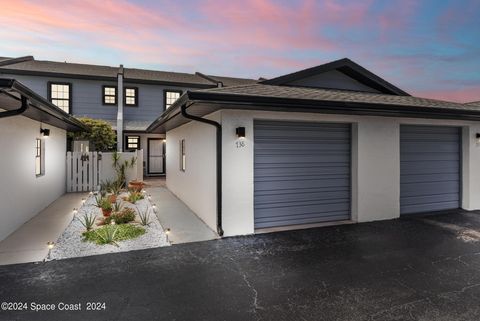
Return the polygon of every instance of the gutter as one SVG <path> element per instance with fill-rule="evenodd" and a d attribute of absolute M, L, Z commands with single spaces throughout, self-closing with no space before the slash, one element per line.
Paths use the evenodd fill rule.
<path fill-rule="evenodd" d="M 17 109 L 13 110 L 9 110 L 1 112 L 0 113 L 0 118 L 12 117 L 13 116 L 19 115 L 24 113 L 28 108 L 27 98 L 26 97 L 22 95 L 21 98 L 21 107 Z"/>
<path fill-rule="evenodd" d="M 216 183 L 217 205 L 217 232 L 220 237 L 223 236 L 224 232 L 222 226 L 222 127 L 220 123 L 207 119 L 188 114 L 186 104 L 181 104 L 181 112 L 182 116 L 186 118 L 191 120 L 196 121 L 210 125 L 216 127 Z"/>

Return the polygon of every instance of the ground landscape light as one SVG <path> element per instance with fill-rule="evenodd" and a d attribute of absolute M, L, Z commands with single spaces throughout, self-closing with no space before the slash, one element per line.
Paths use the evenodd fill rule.
<path fill-rule="evenodd" d="M 78 212 L 78 211 L 75 207 L 73 210 L 73 214 L 77 214 Z"/>
<path fill-rule="evenodd" d="M 53 249 L 53 248 L 55 244 L 54 242 L 50 241 L 48 243 L 47 241 L 47 246 L 49 249 Z"/>

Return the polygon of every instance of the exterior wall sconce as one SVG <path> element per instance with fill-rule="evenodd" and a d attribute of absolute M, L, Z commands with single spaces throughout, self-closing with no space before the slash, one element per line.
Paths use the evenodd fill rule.
<path fill-rule="evenodd" d="M 476 133 L 476 142 L 480 144 L 480 133 Z"/>
<path fill-rule="evenodd" d="M 236 134 L 238 138 L 245 138 L 245 127 L 237 127 L 236 130 Z"/>
<path fill-rule="evenodd" d="M 40 132 L 43 136 L 48 137 L 50 134 L 50 129 L 46 129 L 42 128 L 41 127 Z"/>

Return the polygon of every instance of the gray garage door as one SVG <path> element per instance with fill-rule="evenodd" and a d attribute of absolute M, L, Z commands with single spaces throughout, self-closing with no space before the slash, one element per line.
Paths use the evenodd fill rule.
<path fill-rule="evenodd" d="M 400 214 L 406 214 L 460 208 L 461 170 L 461 133 L 460 128 L 454 127 L 422 126 L 401 126 L 400 133 L 400 156 L 401 160 L 400 173 L 401 188 L 400 193 Z"/>
<path fill-rule="evenodd" d="M 350 177 L 351 149 L 350 145 L 351 137 L 351 124 L 266 121 L 255 121 L 254 126 L 254 206 L 255 228 L 262 228 L 350 219 L 351 182 Z"/>

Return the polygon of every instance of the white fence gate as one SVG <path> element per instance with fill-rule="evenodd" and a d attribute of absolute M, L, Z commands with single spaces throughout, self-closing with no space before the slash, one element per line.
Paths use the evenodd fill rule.
<path fill-rule="evenodd" d="M 102 157 L 101 153 L 95 152 L 81 153 L 83 152 L 67 152 L 67 192 L 86 192 L 95 190 L 100 183 L 101 179 L 102 163 Z"/>
<path fill-rule="evenodd" d="M 97 190 L 101 182 L 109 180 L 111 181 L 116 179 L 116 172 L 113 166 L 113 153 L 109 152 L 67 152 L 67 192 L 85 192 Z M 127 181 L 134 180 L 143 180 L 143 150 L 138 150 L 134 152 L 122 152 L 118 153 L 120 162 L 131 161 L 133 157 L 136 161 L 136 166 L 126 169 L 126 175 Z"/>

